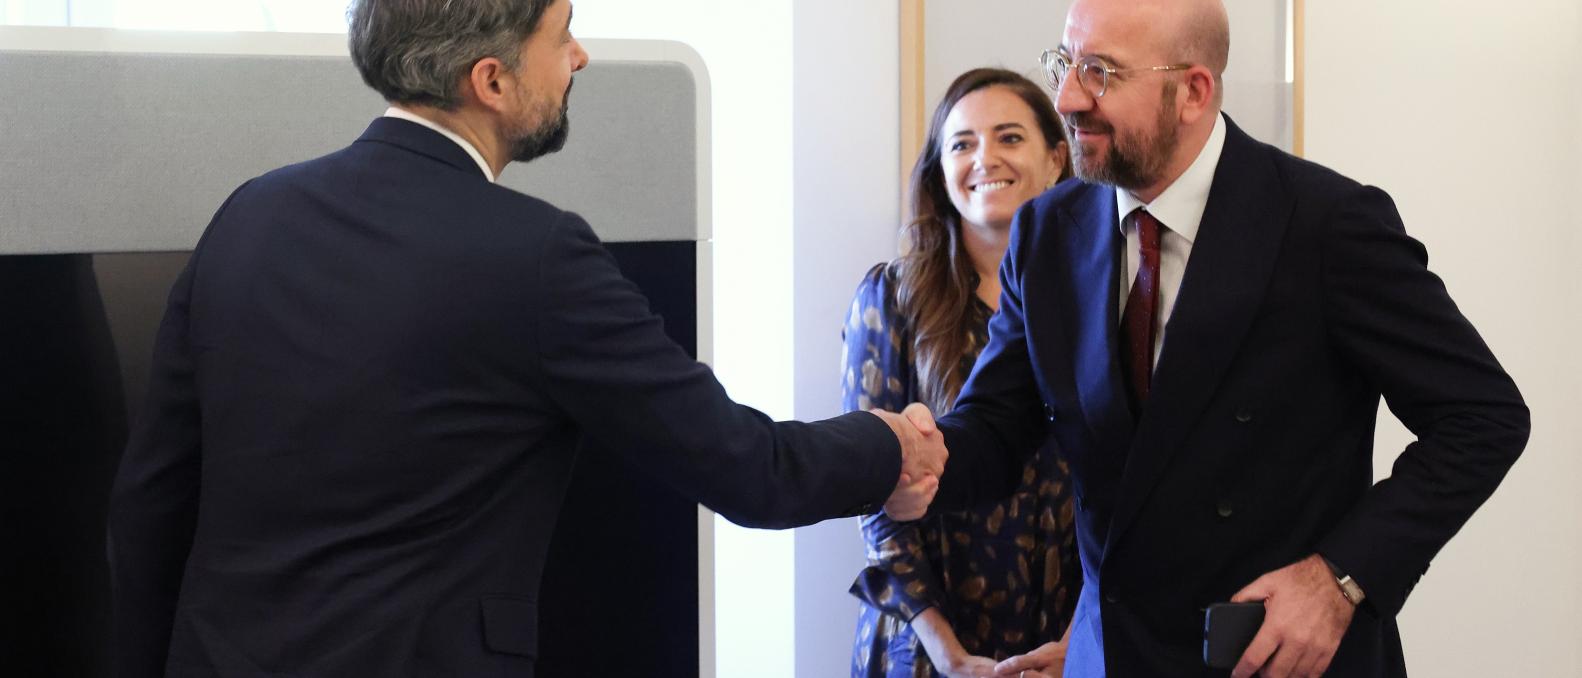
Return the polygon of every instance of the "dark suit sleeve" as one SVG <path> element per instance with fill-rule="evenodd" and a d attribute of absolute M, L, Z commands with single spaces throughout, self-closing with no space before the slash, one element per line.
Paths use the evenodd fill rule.
<path fill-rule="evenodd" d="M 195 379 L 194 353 L 188 327 L 194 272 L 202 246 L 201 241 L 169 294 L 166 312 L 158 329 L 143 411 L 133 428 L 114 481 L 108 523 L 108 554 L 111 567 L 114 631 L 112 654 L 117 677 L 164 677 L 177 597 L 195 531 L 201 464 L 201 415 Z M 221 219 L 237 190 L 217 212 L 210 228 Z"/>
<path fill-rule="evenodd" d="M 893 491 L 900 474 L 900 445 L 886 423 L 871 414 L 859 412 L 815 423 L 773 422 L 766 415 L 731 401 L 709 369 L 691 358 L 665 335 L 661 322 L 638 289 L 621 275 L 614 260 L 580 217 L 567 213 L 551 231 L 543 249 L 535 320 L 543 390 L 586 435 L 736 523 L 752 527 L 789 528 L 870 509 Z"/>
<path fill-rule="evenodd" d="M 1375 608 L 1388 617 L 1396 614 L 1433 557 L 1492 493 L 1527 443 L 1530 416 L 1517 389 L 1468 320 L 1459 312 L 1440 279 L 1428 270 L 1425 248 L 1407 235 L 1392 201 L 1379 189 L 1360 188 L 1340 201 L 1327 223 L 1323 256 L 1324 313 L 1333 345 L 1375 383 L 1392 412 L 1418 437 L 1396 460 L 1391 477 L 1378 482 L 1320 545 L 1318 550 L 1359 583 Z"/>
<path fill-rule="evenodd" d="M 1044 440 L 1047 422 L 1042 401 L 1034 376 L 1026 337 L 1021 272 L 1027 263 L 1028 241 L 1036 228 L 1051 215 L 1039 209 L 1037 199 L 1021 208 L 1013 220 L 1011 242 L 1000 268 L 1001 295 L 999 309 L 990 319 L 988 340 L 958 398 L 953 411 L 938 421 L 950 454 L 932 510 L 960 510 L 1009 496 L 1028 457 L 1035 453 Z"/>

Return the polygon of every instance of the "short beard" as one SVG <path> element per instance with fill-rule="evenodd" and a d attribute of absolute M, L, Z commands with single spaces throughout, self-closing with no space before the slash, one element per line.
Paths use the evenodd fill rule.
<path fill-rule="evenodd" d="M 1160 179 L 1166 166 L 1178 145 L 1179 130 L 1176 124 L 1175 81 L 1167 81 L 1163 88 L 1163 104 L 1159 109 L 1152 134 L 1117 134 L 1112 126 L 1097 124 L 1080 113 L 1069 116 L 1071 125 L 1084 128 L 1108 127 L 1112 144 L 1107 157 L 1095 156 L 1096 150 L 1089 145 L 1079 142 L 1070 144 L 1074 174 L 1084 181 L 1135 190 L 1153 185 Z"/>
<path fill-rule="evenodd" d="M 562 150 L 569 136 L 569 119 L 568 114 L 571 85 L 568 84 L 562 105 L 556 114 L 543 116 L 545 121 L 535 129 L 520 130 L 511 135 L 511 157 L 513 161 L 526 163 L 545 155 Z"/>

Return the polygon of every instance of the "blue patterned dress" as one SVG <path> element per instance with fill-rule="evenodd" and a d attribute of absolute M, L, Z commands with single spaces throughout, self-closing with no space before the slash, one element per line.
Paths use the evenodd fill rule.
<path fill-rule="evenodd" d="M 894 522 L 882 513 L 861 518 L 869 565 L 857 577 L 850 592 L 862 601 L 852 661 L 852 676 L 866 678 L 924 678 L 938 675 L 908 622 L 928 607 L 938 607 L 969 653 L 998 660 L 1026 652 L 1060 638 L 1069 623 L 1080 586 L 1068 470 L 1050 442 L 1030 460 L 1012 497 L 968 511 L 932 514 L 917 522 Z M 867 273 L 856 291 L 844 329 L 842 392 L 845 411 L 874 408 L 899 411 L 919 396 L 912 360 L 909 323 L 897 310 L 894 266 L 879 264 Z M 974 297 L 973 319 L 961 330 L 970 336 L 961 369 L 968 371 L 986 343 L 990 308 Z"/>

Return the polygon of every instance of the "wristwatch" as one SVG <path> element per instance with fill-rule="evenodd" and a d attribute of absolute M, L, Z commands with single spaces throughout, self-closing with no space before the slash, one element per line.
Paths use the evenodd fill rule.
<path fill-rule="evenodd" d="M 1361 587 L 1348 575 L 1341 572 L 1336 565 L 1324 557 L 1320 556 L 1334 577 L 1343 597 L 1354 606 L 1360 605 L 1366 597 Z"/>

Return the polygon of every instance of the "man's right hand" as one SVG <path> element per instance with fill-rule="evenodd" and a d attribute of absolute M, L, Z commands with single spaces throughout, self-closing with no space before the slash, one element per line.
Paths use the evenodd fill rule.
<path fill-rule="evenodd" d="M 936 476 L 928 475 L 917 481 L 899 483 L 885 503 L 883 509 L 885 514 L 893 520 L 908 521 L 920 519 L 925 515 L 938 489 L 939 481 Z"/>
<path fill-rule="evenodd" d="M 1066 636 L 1059 641 L 1047 643 L 1026 654 L 1012 657 L 998 664 L 995 675 L 1002 677 L 1023 678 L 1047 678 L 1060 676 L 1064 673 L 1064 669 L 1069 633 L 1069 628 Z"/>
<path fill-rule="evenodd" d="M 886 503 L 885 511 L 893 520 L 914 520 L 922 517 L 938 488 L 938 478 L 943 472 L 948 453 L 944 446 L 942 434 L 938 430 L 927 407 L 919 403 L 912 403 L 900 415 L 880 410 L 869 410 L 890 426 L 900 442 L 902 457 L 901 474 L 895 491 Z"/>

